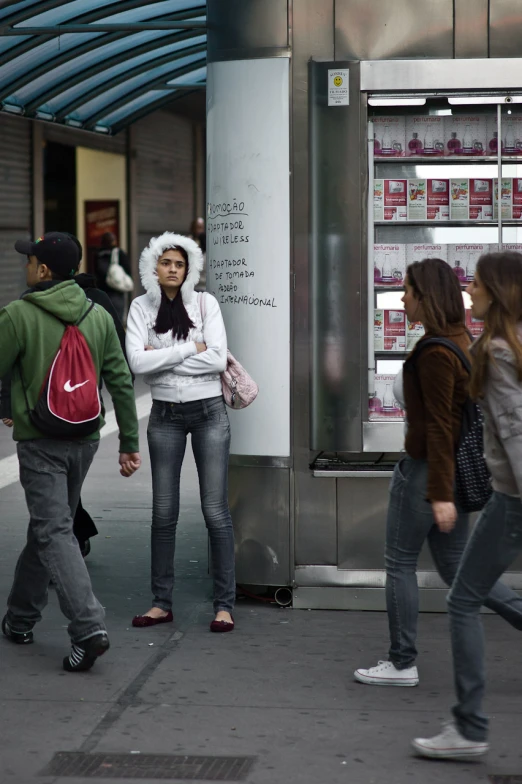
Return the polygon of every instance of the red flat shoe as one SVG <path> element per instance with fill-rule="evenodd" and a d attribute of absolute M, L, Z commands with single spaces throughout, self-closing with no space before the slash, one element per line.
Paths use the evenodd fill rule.
<path fill-rule="evenodd" d="M 220 633 L 229 632 L 234 629 L 234 620 L 232 615 L 232 623 L 224 620 L 213 620 L 210 625 L 210 632 Z"/>
<path fill-rule="evenodd" d="M 173 621 L 173 615 L 171 611 L 169 611 L 166 616 L 156 618 L 146 615 L 138 615 L 133 618 L 132 622 L 132 626 L 137 628 L 141 628 L 148 627 Z"/>

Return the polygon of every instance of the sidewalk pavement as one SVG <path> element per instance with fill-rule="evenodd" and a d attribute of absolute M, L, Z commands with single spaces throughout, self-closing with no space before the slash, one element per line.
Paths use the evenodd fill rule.
<path fill-rule="evenodd" d="M 129 480 L 118 475 L 116 434 L 104 439 L 84 489 L 83 500 L 100 529 L 87 560 L 96 594 L 106 608 L 112 648 L 87 674 L 64 674 L 60 661 L 69 649 L 65 625 L 52 590 L 43 622 L 35 628 L 35 644 L 24 649 L 0 639 L 0 784 L 87 784 L 100 778 L 65 778 L 39 775 L 57 751 L 67 751 L 219 756 L 255 756 L 246 784 L 412 784 L 488 782 L 491 773 L 522 774 L 522 710 L 521 645 L 519 634 L 494 615 L 484 617 L 488 646 L 488 684 L 487 707 L 492 720 L 491 750 L 486 762 L 458 763 L 422 761 L 413 757 L 409 746 L 412 736 L 438 733 L 440 721 L 448 718 L 453 696 L 447 617 L 439 614 L 421 615 L 419 633 L 419 688 L 408 689 L 368 687 L 352 681 L 354 668 L 372 666 L 386 654 L 387 622 L 384 613 L 299 611 L 242 599 L 235 611 L 236 629 L 232 634 L 210 634 L 207 627 L 212 618 L 211 585 L 207 572 L 206 534 L 199 506 L 196 472 L 188 451 L 182 481 L 182 501 L 178 543 L 175 623 L 137 631 L 130 626 L 132 616 L 150 607 L 149 572 L 150 473 L 143 420 L 141 421 L 143 468 Z M 21 488 L 16 483 L 0 491 L 2 526 L 0 530 L 0 595 L 7 596 L 17 555 L 23 546 L 27 516 Z M 116 784 L 131 780 L 111 778 Z"/>

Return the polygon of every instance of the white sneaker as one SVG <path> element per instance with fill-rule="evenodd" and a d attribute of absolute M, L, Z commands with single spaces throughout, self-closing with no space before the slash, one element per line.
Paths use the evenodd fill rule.
<path fill-rule="evenodd" d="M 388 686 L 399 686 L 410 687 L 417 686 L 419 682 L 418 672 L 416 666 L 407 669 L 399 670 L 389 661 L 379 661 L 377 666 L 367 669 L 359 669 L 354 672 L 354 676 L 356 680 L 362 683 L 373 685 Z"/>
<path fill-rule="evenodd" d="M 431 738 L 417 738 L 412 741 L 412 745 L 414 749 L 419 755 L 430 758 L 465 759 L 472 757 L 480 756 L 488 752 L 489 746 L 487 742 L 470 741 L 463 737 L 457 729 L 453 721 L 449 721 L 443 725 L 443 731 L 438 735 Z"/>

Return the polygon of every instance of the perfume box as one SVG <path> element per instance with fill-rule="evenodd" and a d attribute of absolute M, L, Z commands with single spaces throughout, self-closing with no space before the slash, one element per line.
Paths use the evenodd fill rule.
<path fill-rule="evenodd" d="M 392 310 L 376 309 L 374 316 L 374 347 L 375 351 L 406 351 L 406 319 L 404 310 Z"/>
<path fill-rule="evenodd" d="M 502 178 L 501 183 L 501 213 L 502 219 L 510 220 L 513 215 L 513 178 Z M 498 178 L 495 178 L 493 182 L 493 217 L 496 221 L 498 217 Z"/>
<path fill-rule="evenodd" d="M 471 310 L 466 310 L 465 314 L 466 322 L 466 327 L 469 332 L 473 337 L 477 337 L 481 335 L 483 331 L 484 327 L 484 321 L 473 318 Z"/>
<path fill-rule="evenodd" d="M 374 133 L 374 156 L 380 158 L 401 157 L 405 157 L 405 117 L 378 116 L 372 118 Z"/>
<path fill-rule="evenodd" d="M 502 118 L 501 133 L 502 137 L 501 144 L 501 153 L 505 156 L 522 156 L 522 115 L 509 115 L 503 114 Z M 498 146 L 497 125 L 497 119 L 495 114 L 488 118 L 488 143 L 490 155 L 496 155 Z"/>
<path fill-rule="evenodd" d="M 412 156 L 439 157 L 444 155 L 444 125 L 442 116 L 422 115 L 424 116 L 412 116 L 406 118 L 406 154 L 408 157 Z"/>
<path fill-rule="evenodd" d="M 395 377 L 394 375 L 376 374 L 374 379 L 375 383 L 375 395 L 369 401 L 369 421 L 375 421 L 393 419 L 400 419 L 404 418 L 404 411 L 401 409 L 400 404 L 394 397 L 393 388 Z"/>
<path fill-rule="evenodd" d="M 402 244 L 391 243 L 387 244 L 374 244 L 374 282 L 376 286 L 402 286 L 404 280 L 406 264 L 406 247 Z"/>
<path fill-rule="evenodd" d="M 496 154 L 496 152 L 490 153 L 488 143 L 487 115 L 449 115 L 444 117 L 445 154 L 449 156 L 481 156 L 487 154 Z"/>
<path fill-rule="evenodd" d="M 493 220 L 493 180 L 485 178 L 474 178 L 472 179 L 450 179 L 450 220 Z"/>
<path fill-rule="evenodd" d="M 431 244 L 414 243 L 406 245 L 406 266 L 418 261 L 428 258 L 440 258 L 446 262 L 448 259 L 448 246 L 440 244 Z"/>
<path fill-rule="evenodd" d="M 425 333 L 422 323 L 418 322 L 411 322 L 407 321 L 406 332 L 406 350 L 411 351 L 415 346 L 418 341 Z"/>
<path fill-rule="evenodd" d="M 493 220 L 493 181 L 491 178 L 487 179 L 483 178 L 475 178 L 469 180 L 469 220 Z"/>
<path fill-rule="evenodd" d="M 427 220 L 442 221 L 449 220 L 449 179 L 429 179 L 427 182 Z"/>
<path fill-rule="evenodd" d="M 407 209 L 407 220 L 427 220 L 427 181 L 424 179 L 408 179 L 408 186 Z"/>
<path fill-rule="evenodd" d="M 374 220 L 379 221 L 405 221 L 407 217 L 407 179 L 385 179 L 385 180 L 374 180 Z"/>
<path fill-rule="evenodd" d="M 449 246 L 449 255 L 448 262 L 459 280 L 463 285 L 467 285 L 473 279 L 477 262 L 481 255 L 488 253 L 490 248 L 489 244 L 455 244 Z"/>

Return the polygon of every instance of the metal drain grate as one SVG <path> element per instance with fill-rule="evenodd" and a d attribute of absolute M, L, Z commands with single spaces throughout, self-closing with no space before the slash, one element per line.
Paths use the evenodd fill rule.
<path fill-rule="evenodd" d="M 492 784 L 522 784 L 522 774 L 489 774 L 489 779 Z"/>
<path fill-rule="evenodd" d="M 58 752 L 40 775 L 45 776 L 74 777 L 108 779 L 190 780 L 239 782 L 245 781 L 256 757 L 236 757 L 190 756 L 158 754 L 85 753 L 77 752 Z"/>

